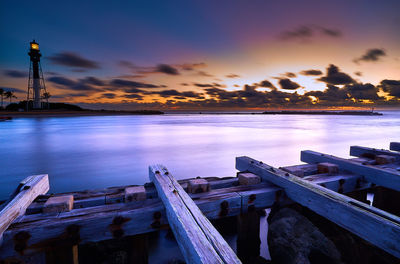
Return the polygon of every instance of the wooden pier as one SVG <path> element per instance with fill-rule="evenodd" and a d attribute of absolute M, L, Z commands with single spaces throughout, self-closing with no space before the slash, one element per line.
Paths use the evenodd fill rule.
<path fill-rule="evenodd" d="M 0 263 L 86 263 L 80 256 L 85 244 L 104 241 L 120 241 L 129 251 L 126 263 L 148 263 L 148 254 L 146 246 L 149 234 L 164 229 L 171 228 L 186 263 L 250 263 L 259 253 L 259 216 L 256 212 L 263 209 L 291 204 L 300 204 L 384 251 L 396 258 L 400 258 L 400 143 L 392 142 L 389 150 L 352 146 L 349 153 L 356 158 L 346 159 L 308 150 L 301 152 L 301 159 L 305 164 L 276 168 L 248 157 L 236 157 L 237 177 L 187 179 L 177 181 L 170 170 L 161 165 L 149 166 L 149 183 L 142 186 L 126 186 L 103 189 L 54 194 L 48 194 L 49 184 L 47 175 L 30 176 L 20 183 L 8 201 L 4 202 L 0 215 L 0 234 L 2 239 L 0 249 Z M 234 216 L 238 218 L 238 232 L 236 254 L 212 223 Z M 376 193 L 372 206 L 367 201 L 367 192 Z"/>

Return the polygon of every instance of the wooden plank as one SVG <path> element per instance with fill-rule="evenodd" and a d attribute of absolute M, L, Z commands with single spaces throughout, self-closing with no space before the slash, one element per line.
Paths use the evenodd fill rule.
<path fill-rule="evenodd" d="M 74 209 L 91 207 L 98 206 L 106 204 L 119 203 L 125 201 L 125 189 L 132 187 L 139 187 L 137 186 L 130 185 L 128 186 L 111 187 L 105 189 L 70 192 L 60 194 L 56 194 L 53 196 L 68 195 L 74 195 Z M 216 177 L 206 177 L 207 180 L 212 190 L 216 189 L 220 189 L 239 185 L 237 177 L 218 178 Z M 50 196 L 43 196 L 43 198 L 38 201 L 33 202 L 27 209 L 26 214 L 34 214 L 42 212 L 43 206 L 46 201 Z M 148 183 L 145 187 L 147 199 L 157 198 L 158 194 L 153 185 Z M 182 181 L 181 179 L 179 182 L 184 189 L 190 179 Z"/>
<path fill-rule="evenodd" d="M 400 142 L 391 142 L 390 145 L 390 150 L 396 151 L 400 151 Z"/>
<path fill-rule="evenodd" d="M 246 157 L 238 157 L 236 160 L 236 168 L 240 171 L 246 171 L 251 172 L 260 176 L 264 179 L 283 188 L 290 199 L 308 208 L 334 222 L 344 228 L 397 257 L 400 257 L 400 218 L 391 214 L 335 192 L 321 186 L 265 164 L 256 160 Z"/>
<path fill-rule="evenodd" d="M 39 214 L 25 215 L 14 222 L 4 234 L 4 246 L 0 248 L 0 256 L 5 257 L 19 255 L 14 249 L 18 242 L 25 242 L 17 237 L 27 238 L 26 243 L 22 243 L 26 254 L 39 251 L 56 240 L 63 241 L 69 227 L 79 226 L 79 237 L 81 243 L 101 241 L 114 238 L 114 233 L 116 234 L 122 230 L 124 236 L 142 234 L 168 227 L 164 208 L 160 200 L 156 198 L 138 202 L 103 205 L 78 209 L 74 209 L 69 212 L 51 215 Z M 264 182 L 257 185 L 245 186 L 231 186 L 227 188 L 216 189 L 206 193 L 190 194 L 192 199 L 208 219 L 218 219 L 224 217 L 235 216 L 243 212 L 247 212 L 249 206 L 253 206 L 256 210 L 270 207 L 278 200 L 283 203 L 286 198 L 282 189 L 270 183 Z M 331 176 L 321 174 L 304 177 L 308 180 L 318 184 L 322 184 L 335 191 L 342 189 L 345 193 L 371 186 L 360 180 L 361 176 L 346 174 Z M 117 226 L 114 222 L 118 223 L 118 219 L 126 221 Z"/>
<path fill-rule="evenodd" d="M 376 167 L 369 165 L 364 165 L 354 161 L 341 158 L 329 155 L 308 150 L 301 152 L 301 159 L 303 162 L 312 163 L 328 162 L 336 164 L 343 170 L 350 171 L 350 172 L 364 176 L 366 180 L 385 187 L 399 191 L 400 191 L 400 172 L 394 170 L 384 169 Z"/>
<path fill-rule="evenodd" d="M 149 167 L 149 179 L 153 182 L 162 201 L 166 209 L 169 224 L 174 234 L 183 255 L 187 263 L 241 263 L 234 252 L 208 219 L 204 216 L 200 210 L 189 196 L 168 171 L 163 165 L 154 165 Z"/>
<path fill-rule="evenodd" d="M 0 240 L 4 232 L 17 217 L 23 215 L 28 207 L 38 195 L 45 194 L 49 189 L 49 185 L 48 174 L 44 175 L 36 175 L 30 176 L 23 180 L 19 185 L 11 201 L 6 204 L 4 208 L 0 212 Z"/>
<path fill-rule="evenodd" d="M 69 227 L 79 226 L 79 237 L 81 243 L 101 241 L 115 238 L 120 234 L 126 236 L 146 233 L 169 227 L 168 223 L 163 205 L 159 198 L 136 202 L 105 205 L 89 208 L 75 209 L 71 211 L 60 214 L 49 215 L 41 214 L 25 215 L 17 222 L 11 225 L 9 229 L 4 233 L 4 245 L 0 249 L 0 256 L 5 257 L 18 255 L 21 253 L 14 250 L 17 242 L 15 238 L 23 235 L 29 238 L 24 243 L 24 253 L 27 254 L 38 251 L 52 244 L 56 241 L 63 242 Z M 200 209 L 209 219 L 217 219 L 223 217 L 238 215 L 241 210 L 241 201 L 242 197 L 235 192 L 230 190 L 219 189 L 206 193 L 194 194 L 193 198 Z M 244 190 L 249 189 L 238 186 L 237 190 Z"/>
<path fill-rule="evenodd" d="M 371 148 L 359 146 L 351 146 L 350 149 L 350 154 L 351 156 L 360 157 L 367 157 L 374 158 L 374 156 L 379 155 L 386 155 L 395 157 L 396 161 L 400 161 L 400 153 L 396 152 L 393 152 L 388 150 Z"/>

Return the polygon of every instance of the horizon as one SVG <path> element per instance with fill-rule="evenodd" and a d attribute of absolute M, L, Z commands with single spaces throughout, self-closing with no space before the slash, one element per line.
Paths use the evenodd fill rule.
<path fill-rule="evenodd" d="M 396 1 L 386 1 L 382 3 L 367 3 L 360 1 L 310 2 L 285 1 L 270 3 L 259 1 L 251 2 L 195 2 L 175 1 L 175 5 L 159 1 L 125 3 L 121 4 L 104 2 L 88 3 L 67 2 L 61 8 L 49 1 L 30 2 L 26 1 L 17 5 L 11 2 L 1 4 L 0 19 L 4 29 L 0 38 L 2 45 L 0 60 L 0 88 L 14 92 L 20 101 L 26 98 L 29 61 L 27 53 L 30 41 L 34 39 L 38 42 L 42 56 L 42 66 L 47 89 L 51 94 L 50 102 L 72 103 L 90 109 L 131 110 L 145 109 L 171 111 L 260 111 L 276 109 L 371 109 L 400 108 L 400 35 L 397 28 L 400 23 L 400 18 L 397 13 L 400 3 Z"/>

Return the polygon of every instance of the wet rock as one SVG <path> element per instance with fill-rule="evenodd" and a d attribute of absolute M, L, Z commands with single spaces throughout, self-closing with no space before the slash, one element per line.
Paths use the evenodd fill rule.
<path fill-rule="evenodd" d="M 331 241 L 321 232 L 305 217 L 295 210 L 288 208 L 284 208 L 275 213 L 270 220 L 268 235 L 268 240 L 269 250 L 271 255 L 272 263 L 299 264 L 310 264 L 319 263 L 330 264 L 343 263 L 340 261 L 341 255 L 332 241 Z"/>

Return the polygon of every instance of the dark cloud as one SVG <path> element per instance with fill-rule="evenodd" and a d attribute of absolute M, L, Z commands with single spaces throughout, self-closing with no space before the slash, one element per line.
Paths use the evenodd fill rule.
<path fill-rule="evenodd" d="M 198 99 L 204 99 L 204 98 L 201 93 L 199 93 L 192 91 L 188 91 L 180 92 L 176 90 L 172 89 L 171 90 L 167 90 L 157 91 L 148 92 L 148 94 L 156 94 L 161 96 L 162 97 L 170 97 L 174 96 L 174 98 L 179 99 L 195 98 Z"/>
<path fill-rule="evenodd" d="M 100 86 L 104 86 L 106 84 L 103 81 L 95 77 L 90 76 L 80 80 L 81 82 L 92 85 Z"/>
<path fill-rule="evenodd" d="M 340 69 L 336 66 L 332 64 L 331 63 L 327 69 L 326 77 L 325 75 L 317 80 L 324 82 L 328 84 L 337 85 L 343 85 L 353 83 L 354 81 L 352 78 L 352 77 L 345 73 L 340 71 Z"/>
<path fill-rule="evenodd" d="M 282 89 L 290 90 L 294 90 L 300 87 L 300 85 L 298 83 L 294 82 L 287 78 L 283 78 L 285 79 L 280 79 L 279 81 L 279 85 L 280 85 Z"/>
<path fill-rule="evenodd" d="M 51 77 L 47 78 L 48 81 L 59 85 L 66 86 L 72 86 L 76 84 L 76 82 L 70 79 L 64 77 L 58 76 L 54 76 L 56 77 Z"/>
<path fill-rule="evenodd" d="M 313 29 L 307 26 L 301 26 L 293 30 L 287 31 L 282 32 L 280 36 L 281 39 L 284 40 L 289 40 L 306 39 L 312 37 L 314 33 Z"/>
<path fill-rule="evenodd" d="M 308 41 L 318 33 L 326 36 L 333 37 L 338 37 L 342 36 L 342 32 L 340 30 L 313 25 L 311 26 L 302 25 L 292 30 L 282 32 L 279 37 L 282 40 L 293 40 Z"/>
<path fill-rule="evenodd" d="M 198 87 L 204 88 L 211 87 L 223 87 L 223 85 L 217 83 L 205 84 L 198 83 L 194 83 L 192 84 Z"/>
<path fill-rule="evenodd" d="M 182 86 L 189 86 L 189 84 L 187 83 L 181 83 Z"/>
<path fill-rule="evenodd" d="M 313 96 L 317 98 L 319 106 L 320 105 L 324 105 L 328 106 L 335 105 L 347 105 L 349 101 L 348 101 L 350 98 L 347 91 L 336 86 L 328 84 L 326 89 L 323 91 L 312 91 L 305 93 L 305 96 Z"/>
<path fill-rule="evenodd" d="M 183 70 L 187 71 L 191 71 L 196 69 L 198 68 L 202 68 L 207 66 L 206 63 L 185 63 L 177 66 Z"/>
<path fill-rule="evenodd" d="M 103 93 L 100 98 L 103 98 L 112 99 L 116 97 L 116 94 L 114 93 Z"/>
<path fill-rule="evenodd" d="M 207 77 L 213 77 L 215 76 L 204 71 L 199 71 L 196 73 L 200 76 Z"/>
<path fill-rule="evenodd" d="M 322 75 L 322 71 L 318 70 L 311 69 L 309 70 L 305 70 L 300 72 L 301 75 L 311 76 L 315 76 Z"/>
<path fill-rule="evenodd" d="M 156 72 L 164 73 L 170 75 L 178 75 L 180 74 L 178 70 L 170 65 L 166 64 L 160 64 L 156 66 Z"/>
<path fill-rule="evenodd" d="M 28 73 L 24 71 L 14 70 L 5 70 L 4 69 L 3 74 L 9 77 L 16 78 L 24 78 L 28 77 Z"/>
<path fill-rule="evenodd" d="M 319 27 L 320 32 L 325 35 L 332 37 L 338 37 L 342 36 L 342 32 L 336 29 L 325 28 L 323 27 Z"/>
<path fill-rule="evenodd" d="M 400 80 L 393 80 L 385 79 L 381 81 L 379 87 L 381 87 L 383 91 L 389 93 L 390 96 L 394 96 L 398 98 L 400 98 Z"/>
<path fill-rule="evenodd" d="M 143 100 L 143 96 L 139 94 L 125 94 L 124 97 L 130 99 Z"/>
<path fill-rule="evenodd" d="M 381 59 L 381 57 L 387 56 L 386 55 L 386 53 L 384 49 L 373 48 L 375 49 L 370 49 L 365 52 L 365 54 L 358 58 L 354 59 L 355 64 L 356 63 L 363 62 L 375 62 Z"/>
<path fill-rule="evenodd" d="M 60 76 L 55 76 L 53 77 L 49 77 L 47 80 L 52 83 L 56 84 L 58 88 L 65 89 L 67 89 L 79 91 L 99 91 L 102 89 L 97 88 L 86 82 L 87 79 L 81 79 L 77 81 L 71 80 L 71 79 Z"/>
<path fill-rule="evenodd" d="M 8 91 L 21 93 L 25 93 L 27 92 L 26 90 L 18 89 L 19 88 L 6 87 L 2 86 L 1 88 L 0 86 L 0 89 L 3 89 L 4 91 Z"/>
<path fill-rule="evenodd" d="M 348 93 L 350 97 L 355 99 L 358 100 L 378 100 L 381 98 L 377 95 L 378 89 L 378 88 L 373 85 L 369 83 L 364 84 L 360 83 L 355 83 L 347 85 L 344 88 Z"/>
<path fill-rule="evenodd" d="M 256 86 L 262 87 L 276 89 L 276 88 L 271 82 L 267 80 L 264 80 L 259 83 L 255 85 L 258 85 Z"/>
<path fill-rule="evenodd" d="M 84 58 L 77 54 L 72 52 L 61 52 L 47 58 L 54 64 L 65 66 L 78 68 L 85 69 L 96 69 L 100 68 L 99 63 L 95 61 L 94 61 Z"/>
<path fill-rule="evenodd" d="M 237 74 L 229 74 L 225 76 L 228 78 L 238 78 L 241 76 Z"/>
<path fill-rule="evenodd" d="M 110 84 L 113 86 L 120 87 L 139 88 L 159 88 L 159 86 L 157 85 L 140 82 L 126 80 L 120 79 L 114 79 L 110 81 Z"/>
<path fill-rule="evenodd" d="M 282 75 L 285 76 L 289 78 L 294 78 L 298 76 L 294 73 L 290 72 L 286 72 L 286 73 Z"/>
<path fill-rule="evenodd" d="M 362 76 L 362 72 L 358 71 L 353 73 L 358 76 Z"/>

